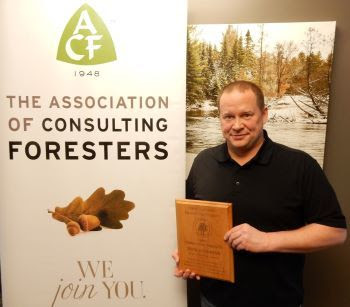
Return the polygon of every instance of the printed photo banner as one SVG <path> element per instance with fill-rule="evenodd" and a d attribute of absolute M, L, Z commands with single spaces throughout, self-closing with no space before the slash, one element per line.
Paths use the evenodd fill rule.
<path fill-rule="evenodd" d="M 1 60 L 0 105 L 1 142 L 0 151 L 1 185 L 0 238 L 3 303 L 5 307 L 116 306 L 186 306 L 184 283 L 173 277 L 173 262 L 170 256 L 176 245 L 176 233 L 174 199 L 184 197 L 185 165 L 185 73 L 187 2 L 182 0 L 81 1 L 3 0 L 0 5 L 2 47 L 0 51 Z"/>
<path fill-rule="evenodd" d="M 268 108 L 269 118 L 265 128 L 273 141 L 307 152 L 323 167 L 323 162 L 331 87 L 331 78 L 336 21 L 324 21 L 322 22 L 303 22 L 248 24 L 205 24 L 189 25 L 187 75 L 187 164 L 189 169 L 195 156 L 205 148 L 214 146 L 223 142 L 217 107 L 218 96 L 223 86 L 235 80 L 245 80 L 254 82 L 262 88 L 265 96 L 265 104 Z M 202 130 L 207 132 L 204 136 Z"/>

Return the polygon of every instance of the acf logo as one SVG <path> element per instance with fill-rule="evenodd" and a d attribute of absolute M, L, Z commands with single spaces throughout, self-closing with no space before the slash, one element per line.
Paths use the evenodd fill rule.
<path fill-rule="evenodd" d="M 101 18 L 98 15 L 88 4 L 83 4 L 71 18 L 65 28 L 60 40 L 57 53 L 57 60 L 69 63 L 81 65 L 93 65 L 116 61 L 116 55 L 114 45 L 112 39 L 108 30 Z"/>

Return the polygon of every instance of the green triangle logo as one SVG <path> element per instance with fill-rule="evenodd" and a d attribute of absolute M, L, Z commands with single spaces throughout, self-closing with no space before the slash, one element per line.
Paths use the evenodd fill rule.
<path fill-rule="evenodd" d="M 69 63 L 81 65 L 95 65 L 115 61 L 117 58 L 113 42 L 109 32 L 103 21 L 94 10 L 88 5 L 84 3 L 71 18 L 65 28 L 60 40 L 57 53 L 57 60 Z"/>

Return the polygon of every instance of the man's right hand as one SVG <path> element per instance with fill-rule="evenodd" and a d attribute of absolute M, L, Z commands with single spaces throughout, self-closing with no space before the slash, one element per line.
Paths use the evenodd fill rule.
<path fill-rule="evenodd" d="M 172 258 L 174 259 L 176 266 L 175 265 L 174 276 L 175 276 L 179 278 L 187 279 L 189 279 L 187 278 L 200 280 L 200 276 L 198 275 L 194 272 L 192 272 L 188 269 L 184 270 L 180 270 L 179 267 L 179 259 L 178 250 L 176 249 L 172 254 Z"/>

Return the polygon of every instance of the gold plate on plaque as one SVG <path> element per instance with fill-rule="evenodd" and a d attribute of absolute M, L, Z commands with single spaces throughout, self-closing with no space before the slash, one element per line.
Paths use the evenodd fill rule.
<path fill-rule="evenodd" d="M 228 203 L 185 199 L 178 199 L 176 203 L 177 234 L 179 258 L 180 259 L 179 268 L 182 270 L 189 269 L 199 275 L 202 276 L 234 282 L 234 274 L 233 251 L 223 239 L 225 233 L 232 228 L 232 204 Z"/>

